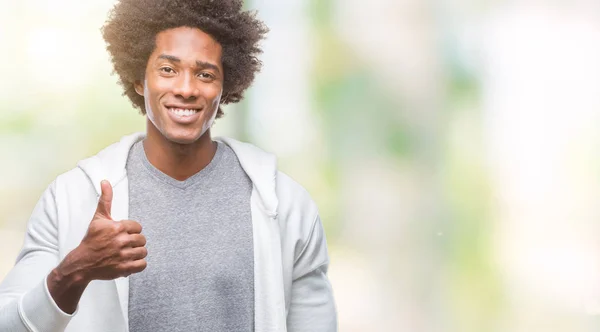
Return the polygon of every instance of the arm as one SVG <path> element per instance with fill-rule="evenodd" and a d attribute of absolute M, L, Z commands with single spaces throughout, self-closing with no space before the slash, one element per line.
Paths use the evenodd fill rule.
<path fill-rule="evenodd" d="M 87 285 L 93 280 L 110 280 L 142 271 L 146 266 L 145 258 L 147 254 L 145 237 L 141 233 L 141 224 L 131 220 L 113 221 L 110 215 L 112 200 L 112 188 L 107 180 L 102 182 L 102 192 L 96 212 L 80 245 L 72 251 L 59 263 L 58 242 L 58 226 L 55 196 L 55 184 L 51 185 L 39 201 L 29 221 L 24 246 L 17 259 L 17 263 L 6 278 L 0 285 L 0 331 L 27 332 L 33 331 L 56 332 L 63 331 L 76 311 L 80 299 Z"/>
<path fill-rule="evenodd" d="M 296 259 L 294 265 L 291 299 L 287 320 L 287 331 L 292 332 L 332 332 L 337 331 L 337 317 L 332 289 L 327 276 L 329 260 L 325 235 L 319 216 L 317 214 L 305 246 Z"/>
<path fill-rule="evenodd" d="M 29 220 L 23 247 L 17 258 L 17 263 L 0 285 L 0 331 L 13 331 L 17 332 L 42 331 L 63 331 L 72 317 L 61 310 L 52 299 L 46 281 L 46 277 L 53 268 L 59 264 L 57 216 L 55 198 L 55 183 L 52 183 L 46 190 L 38 202 Z"/>

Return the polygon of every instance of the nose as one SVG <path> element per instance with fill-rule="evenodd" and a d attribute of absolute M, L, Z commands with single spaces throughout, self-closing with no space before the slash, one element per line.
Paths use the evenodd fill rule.
<path fill-rule="evenodd" d="M 195 81 L 193 76 L 188 73 L 180 76 L 176 82 L 173 91 L 175 95 L 187 100 L 188 99 L 193 99 L 197 98 L 198 92 Z"/>

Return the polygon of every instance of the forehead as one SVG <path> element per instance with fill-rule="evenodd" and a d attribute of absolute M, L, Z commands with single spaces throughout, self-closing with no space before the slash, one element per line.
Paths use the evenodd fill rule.
<path fill-rule="evenodd" d="M 209 61 L 220 64 L 222 48 L 220 44 L 209 35 L 197 28 L 183 27 L 179 27 L 163 31 L 157 34 L 156 39 L 156 48 L 153 52 L 155 56 L 162 54 L 166 54 L 175 56 L 185 61 L 197 61 L 195 60 Z"/>

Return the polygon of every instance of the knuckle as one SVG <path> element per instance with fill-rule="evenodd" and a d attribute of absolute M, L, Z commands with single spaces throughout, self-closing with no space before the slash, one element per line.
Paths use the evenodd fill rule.
<path fill-rule="evenodd" d="M 129 241 L 128 237 L 124 236 L 120 236 L 115 239 L 115 244 L 116 242 L 117 246 L 121 248 L 124 247 L 128 246 L 130 241 Z"/>
<path fill-rule="evenodd" d="M 126 260 L 128 258 L 128 254 L 124 251 L 123 250 L 119 250 L 118 255 L 118 257 L 122 260 Z"/>
<path fill-rule="evenodd" d="M 122 233 L 124 230 L 125 226 L 120 222 L 113 222 L 112 227 L 113 231 L 116 233 Z"/>

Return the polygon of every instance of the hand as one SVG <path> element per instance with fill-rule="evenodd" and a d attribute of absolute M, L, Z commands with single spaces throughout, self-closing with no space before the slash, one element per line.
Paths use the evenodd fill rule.
<path fill-rule="evenodd" d="M 111 209 L 113 193 L 110 183 L 105 180 L 101 182 L 101 194 L 96 211 L 90 223 L 86 234 L 78 247 L 68 254 L 58 267 L 62 274 L 76 274 L 83 283 L 88 283 L 93 280 L 109 280 L 139 272 L 145 269 L 147 264 L 145 257 L 147 256 L 146 241 L 145 237 L 141 234 L 142 228 L 138 222 L 131 220 L 114 221 L 111 216 Z"/>

